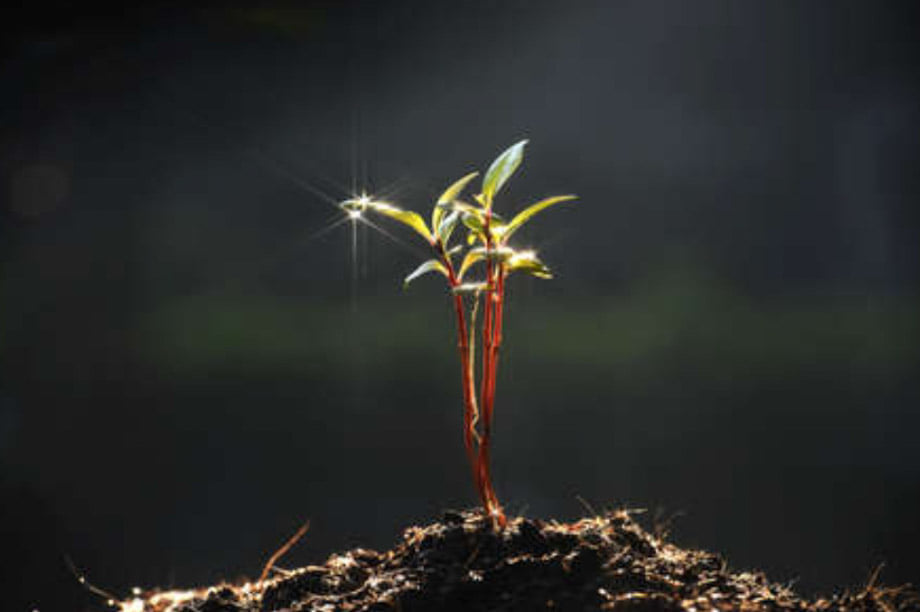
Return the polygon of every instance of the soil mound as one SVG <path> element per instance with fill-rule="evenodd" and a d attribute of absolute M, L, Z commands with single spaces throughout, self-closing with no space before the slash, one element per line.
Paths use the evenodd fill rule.
<path fill-rule="evenodd" d="M 769 581 L 762 573 L 732 573 L 723 559 L 713 553 L 682 549 L 644 530 L 625 510 L 570 523 L 519 518 L 511 519 L 505 531 L 495 532 L 480 512 L 446 512 L 440 521 L 426 526 L 408 528 L 395 548 L 385 552 L 358 549 L 331 556 L 324 564 L 281 573 L 261 584 L 224 585 L 193 591 L 152 592 L 120 603 L 123 612 L 149 612 L 402 611 L 519 611 L 550 610 L 683 611 L 726 610 L 920 611 L 920 598 L 906 587 L 886 588 L 871 583 L 857 592 L 845 592 L 817 600 L 803 600 L 787 587 Z"/>

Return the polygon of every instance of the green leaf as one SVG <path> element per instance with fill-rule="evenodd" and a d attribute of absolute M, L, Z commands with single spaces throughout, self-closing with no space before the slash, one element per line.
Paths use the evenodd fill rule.
<path fill-rule="evenodd" d="M 464 224 L 472 231 L 481 235 L 484 234 L 486 215 L 478 209 L 472 208 L 463 208 L 463 215 L 462 219 Z M 495 213 L 491 213 L 489 223 L 490 231 L 495 237 L 496 233 L 496 228 L 504 227 L 505 223 L 504 219 Z"/>
<path fill-rule="evenodd" d="M 525 271 L 538 278 L 548 279 L 552 279 L 552 271 L 539 259 L 534 251 L 520 251 L 511 256 L 507 261 L 506 266 L 509 271 L 515 271 L 520 270 Z"/>
<path fill-rule="evenodd" d="M 448 204 L 454 201 L 469 182 L 479 174 L 478 172 L 471 172 L 453 183 L 450 187 L 447 188 L 437 201 L 438 204 Z"/>
<path fill-rule="evenodd" d="M 439 260 L 431 259 L 423 263 L 418 267 L 404 279 L 403 287 L 406 288 L 414 280 L 420 276 L 433 271 L 438 271 L 446 277 L 449 276 L 448 272 L 444 265 Z"/>
<path fill-rule="evenodd" d="M 463 212 L 462 218 L 464 225 L 472 231 L 481 235 L 484 231 L 484 220 L 481 214 L 477 212 Z"/>
<path fill-rule="evenodd" d="M 438 229 L 440 225 L 443 218 L 444 213 L 446 209 L 439 204 L 434 204 L 436 205 L 432 208 L 431 219 L 431 228 L 435 231 L 436 235 L 439 235 Z"/>
<path fill-rule="evenodd" d="M 479 247 L 469 250 L 463 260 L 457 276 L 462 279 L 463 275 L 471 266 L 479 261 L 487 259 L 504 262 L 509 261 L 517 254 L 512 248 L 505 246 L 502 246 L 488 250 L 484 247 Z"/>
<path fill-rule="evenodd" d="M 469 251 L 472 252 L 479 253 L 483 258 L 487 258 L 496 261 L 507 261 L 518 253 L 515 250 L 507 246 L 494 246 L 490 249 L 486 249 L 485 247 L 478 247 Z"/>
<path fill-rule="evenodd" d="M 371 202 L 368 206 L 374 211 L 394 219 L 410 227 L 425 238 L 430 243 L 434 244 L 434 237 L 419 214 L 413 211 L 408 211 L 384 202 Z"/>
<path fill-rule="evenodd" d="M 528 141 L 523 140 L 508 148 L 494 160 L 484 176 L 482 187 L 483 198 L 487 207 L 491 207 L 491 203 L 495 195 L 520 165 L 523 158 L 523 150 Z"/>
<path fill-rule="evenodd" d="M 440 223 L 437 229 L 437 235 L 445 246 L 447 246 L 452 233 L 459 221 L 462 213 L 458 210 L 454 210 L 440 221 Z"/>
<path fill-rule="evenodd" d="M 484 259 L 485 258 L 484 251 L 477 249 L 473 249 L 468 251 L 462 262 L 458 272 L 458 278 L 462 279 L 469 268 L 475 263 Z"/>
<path fill-rule="evenodd" d="M 445 209 L 450 207 L 450 206 L 470 181 L 478 175 L 478 172 L 471 172 L 453 183 L 450 187 L 449 186 L 439 198 L 432 212 L 432 228 L 436 228 L 440 225 Z"/>
<path fill-rule="evenodd" d="M 505 226 L 498 231 L 503 241 L 505 241 L 521 226 L 538 213 L 549 207 L 559 203 L 576 199 L 576 195 L 563 195 L 561 196 L 555 196 L 544 199 L 526 208 L 520 212 Z"/>

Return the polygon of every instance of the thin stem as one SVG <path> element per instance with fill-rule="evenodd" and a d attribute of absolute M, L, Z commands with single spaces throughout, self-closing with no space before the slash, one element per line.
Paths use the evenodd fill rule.
<path fill-rule="evenodd" d="M 485 292 L 486 305 L 482 330 L 483 338 L 482 377 L 480 381 L 481 391 L 480 407 L 482 408 L 482 432 L 479 444 L 478 466 L 480 494 L 486 501 L 483 508 L 491 518 L 495 528 L 505 527 L 506 520 L 496 496 L 491 480 L 490 458 L 492 415 L 491 392 L 493 388 L 494 370 L 493 360 L 495 355 L 493 347 L 498 300 L 495 264 L 492 257 L 493 243 L 490 227 L 491 221 L 491 207 L 487 207 L 485 216 L 484 231 L 486 243 L 486 263 L 487 285 Z"/>
<path fill-rule="evenodd" d="M 492 324 L 494 288 L 492 281 L 492 266 L 491 261 L 487 261 L 487 275 L 488 281 L 484 299 L 485 303 L 485 308 L 482 327 L 482 373 L 480 383 L 481 388 L 480 401 L 480 406 L 483 408 L 484 426 L 488 425 L 490 419 L 488 409 L 488 383 L 490 371 L 490 358 L 492 354 L 491 348 L 492 334 Z"/>
<path fill-rule="evenodd" d="M 494 295 L 494 311 L 492 323 L 490 350 L 488 386 L 486 403 L 483 407 L 484 421 L 488 430 L 488 435 L 483 435 L 484 443 L 480 444 L 480 461 L 481 477 L 487 488 L 487 494 L 491 502 L 494 521 L 501 527 L 505 526 L 506 521 L 491 483 L 490 465 L 491 429 L 494 407 L 494 399 L 497 376 L 498 353 L 501 342 L 501 332 L 504 297 L 504 287 L 505 273 L 504 266 L 499 264 L 496 274 L 496 289 Z"/>
<path fill-rule="evenodd" d="M 479 441 L 475 426 L 478 416 L 478 409 L 476 403 L 475 381 L 473 372 L 474 358 L 474 345 L 467 342 L 467 337 L 472 338 L 475 330 L 475 308 L 468 334 L 463 299 L 460 294 L 454 294 L 454 306 L 457 323 L 458 337 L 458 348 L 460 355 L 462 375 L 462 388 L 464 404 L 463 421 L 463 436 L 466 453 L 476 488 L 480 495 L 483 504 L 487 506 L 487 499 L 483 494 L 478 467 L 477 450 L 474 446 L 474 438 L 477 445 Z M 434 246 L 438 255 L 448 272 L 448 281 L 452 290 L 461 284 L 457 276 L 453 265 L 440 239 Z"/>
<path fill-rule="evenodd" d="M 458 349 L 460 354 L 462 375 L 462 382 L 464 405 L 464 443 L 470 465 L 475 467 L 475 454 L 470 424 L 475 417 L 475 410 L 472 405 L 476 398 L 470 391 L 474 383 L 470 382 L 471 368 L 469 360 L 469 348 L 466 341 L 467 333 L 462 297 L 458 295 L 454 297 L 455 313 L 457 318 L 458 338 Z"/>
<path fill-rule="evenodd" d="M 490 359 L 491 373 L 490 379 L 489 402 L 490 418 L 494 405 L 494 400 L 496 383 L 499 352 L 502 342 L 503 313 L 505 296 L 504 297 L 506 272 L 504 266 L 501 266 L 498 272 L 498 275 L 494 323 L 493 327 L 492 356 Z"/>
<path fill-rule="evenodd" d="M 473 298 L 473 303 L 471 309 L 469 332 L 469 342 L 467 372 L 472 412 L 472 418 L 467 427 L 468 432 L 478 445 L 480 441 L 480 439 L 476 426 L 478 422 L 479 414 L 476 398 L 474 377 L 475 355 L 475 342 L 476 322 L 480 299 L 480 293 L 476 292 Z M 473 462 L 473 468 L 475 473 L 475 462 Z"/>

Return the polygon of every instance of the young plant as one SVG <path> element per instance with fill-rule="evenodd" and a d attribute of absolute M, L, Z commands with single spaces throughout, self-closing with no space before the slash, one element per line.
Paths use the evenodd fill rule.
<path fill-rule="evenodd" d="M 519 228 L 544 209 L 576 198 L 572 195 L 553 196 L 534 203 L 507 220 L 493 211 L 493 203 L 497 194 L 521 164 L 526 140 L 522 140 L 507 149 L 495 159 L 484 175 L 479 193 L 473 195 L 473 203 L 460 197 L 479 172 L 468 173 L 448 187 L 433 206 L 429 225 L 418 213 L 363 196 L 342 202 L 341 207 L 354 219 L 367 211 L 383 215 L 400 222 L 418 233 L 430 246 L 433 256 L 405 278 L 404 287 L 425 273 L 436 272 L 444 276 L 450 290 L 456 317 L 463 397 L 463 439 L 475 486 L 486 514 L 490 517 L 495 528 L 504 527 L 506 519 L 492 485 L 490 459 L 496 378 L 502 334 L 506 280 L 512 273 L 521 272 L 546 280 L 552 277 L 551 271 L 532 250 L 516 250 L 508 242 Z M 467 229 L 466 239 L 451 247 L 451 239 L 460 224 Z M 476 336 L 481 336 L 481 349 L 478 359 L 480 372 L 477 391 L 476 369 L 477 363 Z M 476 279 L 466 278 L 475 270 L 480 273 Z"/>

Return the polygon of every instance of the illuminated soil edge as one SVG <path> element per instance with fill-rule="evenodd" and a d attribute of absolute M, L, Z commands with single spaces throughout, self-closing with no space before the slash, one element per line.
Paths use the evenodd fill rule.
<path fill-rule="evenodd" d="M 920 611 L 918 594 L 906 587 L 889 588 L 874 584 L 815 600 L 802 599 L 787 587 L 771 582 L 761 573 L 732 573 L 723 558 L 709 552 L 681 549 L 644 530 L 624 510 L 568 524 L 520 518 L 510 520 L 507 530 L 495 534 L 479 512 L 446 512 L 440 521 L 423 527 L 410 527 L 392 550 L 381 552 L 359 549 L 331 556 L 325 564 L 279 573 L 262 583 L 225 584 L 197 590 L 152 592 L 116 604 L 125 612 L 164 612 L 381 611 L 456 610 L 472 611 L 589 610 L 660 611 L 745 610 L 787 610 Z"/>

